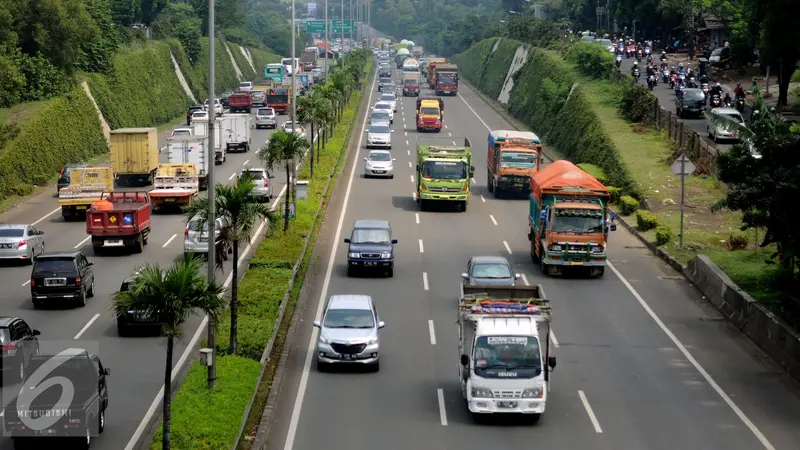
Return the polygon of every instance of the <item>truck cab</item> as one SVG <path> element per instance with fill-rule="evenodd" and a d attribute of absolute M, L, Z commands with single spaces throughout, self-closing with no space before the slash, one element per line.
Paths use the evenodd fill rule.
<path fill-rule="evenodd" d="M 458 66 L 454 64 L 450 64 L 438 63 L 435 67 L 435 85 L 433 87 L 437 95 L 457 95 L 458 89 Z"/>
<path fill-rule="evenodd" d="M 443 121 L 444 102 L 441 98 L 429 97 L 422 97 L 417 99 L 416 106 L 416 128 L 418 132 L 426 130 L 431 130 L 435 132 L 441 132 Z"/>
<path fill-rule="evenodd" d="M 499 198 L 503 193 L 523 195 L 528 195 L 530 191 L 530 181 L 532 176 L 537 173 L 542 163 L 542 147 L 540 138 L 533 133 L 513 130 L 492 130 L 488 136 L 487 171 L 487 190 L 494 193 L 495 198 Z"/>
<path fill-rule="evenodd" d="M 470 198 L 470 182 L 475 173 L 471 161 L 471 145 L 468 138 L 463 138 L 463 145 L 453 145 L 457 138 L 447 138 L 430 138 L 417 140 L 416 199 L 420 206 L 420 210 L 425 211 L 431 202 L 454 203 L 462 211 L 466 211 L 467 205 Z"/>

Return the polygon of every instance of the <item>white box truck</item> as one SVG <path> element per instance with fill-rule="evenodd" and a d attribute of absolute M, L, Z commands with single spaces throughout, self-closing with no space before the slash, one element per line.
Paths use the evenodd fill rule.
<path fill-rule="evenodd" d="M 194 164 L 196 168 L 199 179 L 199 186 L 200 190 L 207 190 L 207 176 L 209 172 L 207 153 L 208 136 L 202 135 L 194 135 L 192 136 L 172 136 L 167 138 L 168 162 L 174 164 Z"/>
<path fill-rule="evenodd" d="M 248 152 L 251 144 L 251 131 L 254 126 L 253 116 L 246 114 L 227 114 L 219 117 L 219 128 L 223 135 L 223 139 L 226 144 L 226 151 L 231 152 L 237 151 L 240 152 Z"/>
<path fill-rule="evenodd" d="M 215 152 L 215 164 L 219 165 L 225 162 L 227 146 L 225 140 L 226 136 L 222 131 L 220 117 L 215 120 L 214 146 Z M 199 135 L 208 136 L 208 128 L 209 124 L 208 119 L 193 119 L 192 123 L 195 135 Z"/>
<path fill-rule="evenodd" d="M 467 285 L 462 283 L 460 289 L 458 312 L 458 330 L 460 361 L 459 368 L 461 392 L 471 414 L 476 421 L 491 414 L 522 414 L 528 416 L 535 424 L 544 412 L 549 391 L 550 373 L 556 365 L 555 356 L 551 356 L 549 325 L 551 318 L 550 302 L 546 298 L 540 285 L 515 287 L 506 286 Z"/>

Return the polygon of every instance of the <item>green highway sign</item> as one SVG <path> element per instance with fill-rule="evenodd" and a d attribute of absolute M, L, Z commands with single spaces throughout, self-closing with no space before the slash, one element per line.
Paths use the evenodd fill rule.
<path fill-rule="evenodd" d="M 353 19 L 348 19 L 344 21 L 344 30 L 342 30 L 342 20 L 332 20 L 332 33 L 336 34 L 337 33 L 351 33 L 353 29 Z"/>
<path fill-rule="evenodd" d="M 354 24 L 352 19 L 348 19 L 344 21 L 344 30 L 342 30 L 342 20 L 339 19 L 335 20 L 329 20 L 329 26 L 328 31 L 333 34 L 349 33 L 353 30 Z M 325 33 L 325 20 L 311 20 L 305 22 L 305 29 L 307 33 Z"/>
<path fill-rule="evenodd" d="M 325 33 L 325 21 L 316 20 L 314 21 L 307 21 L 305 24 L 305 29 L 307 33 Z"/>

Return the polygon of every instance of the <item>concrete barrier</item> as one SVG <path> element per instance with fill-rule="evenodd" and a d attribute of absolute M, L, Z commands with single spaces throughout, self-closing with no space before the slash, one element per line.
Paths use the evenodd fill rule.
<path fill-rule="evenodd" d="M 700 255 L 689 261 L 683 272 L 687 279 L 733 324 L 756 344 L 772 359 L 786 370 L 794 379 L 800 379 L 800 335 L 788 325 L 755 301 L 752 297 L 740 288 L 716 265 L 706 255 Z"/>

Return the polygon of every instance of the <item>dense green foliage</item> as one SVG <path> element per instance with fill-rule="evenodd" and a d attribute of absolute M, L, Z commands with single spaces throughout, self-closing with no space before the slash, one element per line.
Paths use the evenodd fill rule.
<path fill-rule="evenodd" d="M 653 113 L 658 100 L 652 92 L 641 83 L 625 83 L 622 98 L 619 105 L 619 112 L 627 119 L 633 122 L 651 122 L 654 120 Z"/>
<path fill-rule="evenodd" d="M 468 79 L 482 91 L 495 98 L 500 94 L 511 64 L 514 58 L 519 42 L 507 39 L 494 38 L 482 41 L 466 53 L 453 57 L 453 61 L 458 64 L 461 73 L 469 74 Z M 481 55 L 481 59 L 470 56 Z"/>
<path fill-rule="evenodd" d="M 611 73 L 611 71 L 614 66 L 614 56 L 607 51 L 603 46 L 597 44 L 584 42 L 578 42 L 569 48 L 566 54 L 566 59 L 577 67 L 584 74 L 598 79 L 607 78 Z"/>

